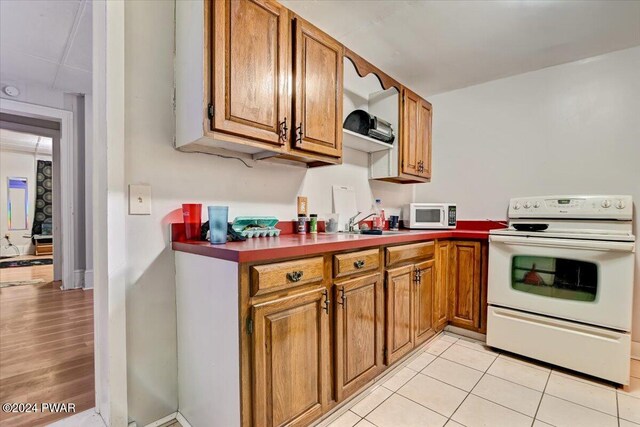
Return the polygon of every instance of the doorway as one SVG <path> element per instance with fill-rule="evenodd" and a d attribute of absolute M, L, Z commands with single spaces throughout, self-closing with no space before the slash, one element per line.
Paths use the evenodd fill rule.
<path fill-rule="evenodd" d="M 56 281 L 61 285 L 61 261 L 59 253 L 54 250 L 54 231 L 59 232 L 59 219 L 54 214 L 60 211 L 56 174 L 59 177 L 58 163 L 54 161 L 54 140 L 59 143 L 59 129 L 44 128 L 36 133 L 36 129 L 17 131 L 8 128 L 19 128 L 24 125 L 13 123 L 9 126 L 4 126 L 0 123 L 0 288 L 34 285 Z"/>

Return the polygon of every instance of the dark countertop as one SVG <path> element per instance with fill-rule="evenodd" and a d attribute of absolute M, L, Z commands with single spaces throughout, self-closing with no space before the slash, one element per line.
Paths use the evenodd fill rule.
<path fill-rule="evenodd" d="M 484 240 L 488 239 L 490 229 L 505 227 L 493 221 L 459 221 L 457 229 L 433 230 L 401 230 L 398 234 L 378 235 L 365 235 L 340 233 L 332 234 L 321 233 L 315 234 L 282 234 L 278 237 L 269 237 L 253 238 L 240 242 L 230 242 L 219 245 L 213 245 L 205 241 L 191 241 L 179 240 L 171 242 L 173 250 L 242 263 L 311 255 L 329 252 L 350 250 L 385 245 L 391 245 L 449 238 Z"/>

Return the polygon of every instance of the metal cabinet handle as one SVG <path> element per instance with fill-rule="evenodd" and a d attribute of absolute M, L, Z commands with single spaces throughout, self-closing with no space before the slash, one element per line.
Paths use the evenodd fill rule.
<path fill-rule="evenodd" d="M 285 117 L 283 121 L 279 123 L 279 136 L 283 141 L 287 141 L 288 128 L 287 125 L 287 118 Z"/>
<path fill-rule="evenodd" d="M 300 281 L 303 275 L 303 271 L 295 271 L 287 273 L 287 279 L 293 282 L 297 282 Z"/>
<path fill-rule="evenodd" d="M 296 143 L 300 143 L 302 142 L 303 134 L 303 125 L 301 121 L 299 125 L 296 129 L 296 133 L 297 135 L 296 139 Z"/>
<path fill-rule="evenodd" d="M 325 290 L 323 291 L 324 299 L 324 306 L 323 308 L 327 314 L 329 313 L 329 309 L 330 301 L 327 290 Z"/>
<path fill-rule="evenodd" d="M 421 283 L 421 275 L 422 271 L 419 269 L 417 269 L 415 273 L 415 279 L 416 285 L 420 285 Z"/>
<path fill-rule="evenodd" d="M 365 260 L 357 260 L 354 262 L 354 266 L 356 269 L 360 269 L 364 267 L 365 265 Z"/>

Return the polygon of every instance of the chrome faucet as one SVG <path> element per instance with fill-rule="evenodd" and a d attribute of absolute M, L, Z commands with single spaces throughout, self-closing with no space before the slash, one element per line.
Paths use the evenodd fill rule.
<path fill-rule="evenodd" d="M 370 217 L 375 215 L 375 213 L 372 213 L 363 218 L 356 222 L 356 218 L 361 214 L 360 210 L 357 214 L 352 217 L 349 218 L 348 225 L 348 232 L 352 233 L 355 232 L 355 227 L 356 225 Z"/>

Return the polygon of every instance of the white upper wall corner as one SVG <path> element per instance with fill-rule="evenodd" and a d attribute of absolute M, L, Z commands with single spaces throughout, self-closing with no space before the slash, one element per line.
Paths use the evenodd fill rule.
<path fill-rule="evenodd" d="M 0 76 L 3 87 L 8 84 L 17 86 L 16 82 L 27 84 L 44 86 L 49 89 L 75 93 L 91 93 L 92 75 L 92 4 L 91 0 L 47 1 L 30 1 L 4 0 L 0 3 Z"/>
<path fill-rule="evenodd" d="M 350 48 L 423 96 L 427 96 L 598 55 L 640 45 L 640 1 L 557 1 L 547 0 L 491 1 L 393 1 L 389 0 L 337 1 L 280 0 L 283 4 L 335 37 Z"/>

